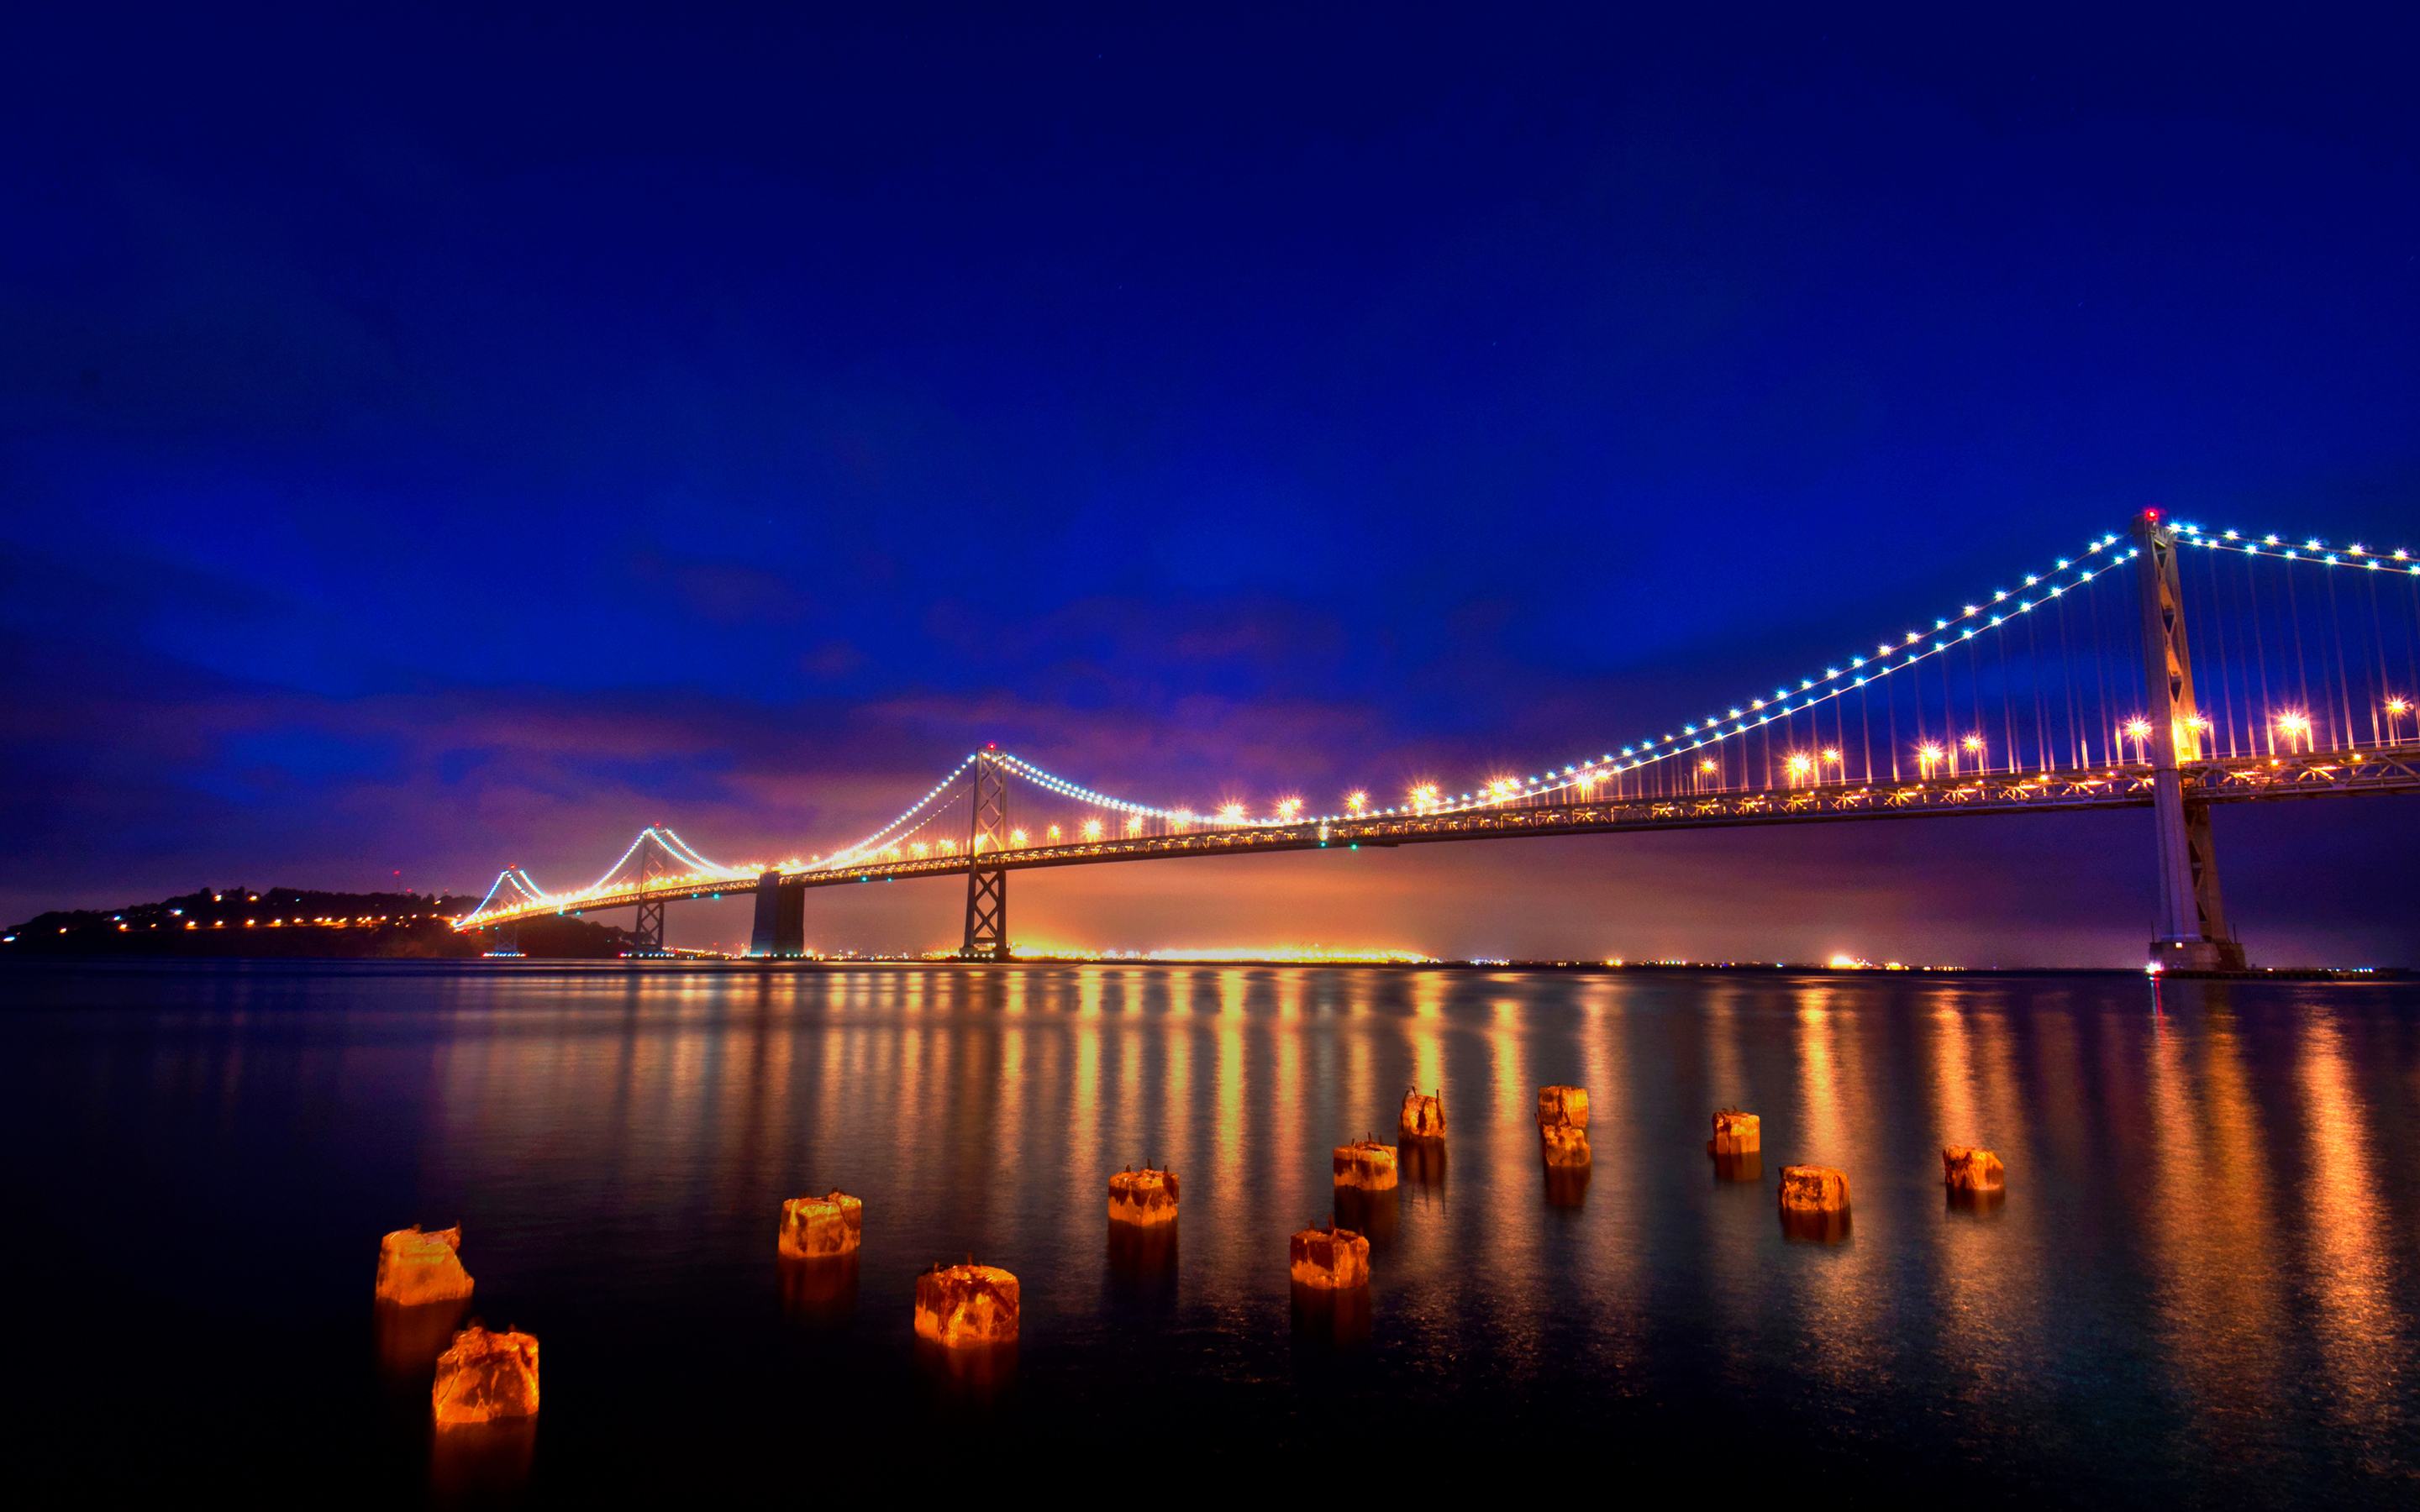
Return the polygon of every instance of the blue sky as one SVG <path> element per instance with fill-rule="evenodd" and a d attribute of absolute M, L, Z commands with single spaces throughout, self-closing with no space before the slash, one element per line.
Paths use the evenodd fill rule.
<path fill-rule="evenodd" d="M 883 819 L 982 739 L 1135 797 L 1461 779 L 1604 746 L 1781 674 L 2110 529 L 2146 504 L 2334 539 L 2414 535 L 2420 232 L 2402 38 L 2363 21 L 2039 11 L 1991 22 L 1731 8 L 1672 21 L 1583 8 L 1508 18 L 1404 5 L 1155 16 L 1120 8 L 842 10 L 100 7 L 10 18 L 0 54 L 0 632 L 10 686 L 8 914 L 214 883 L 482 885 L 507 859 L 552 879 L 601 869 L 642 822 L 669 820 L 710 854 L 826 849 Z M 1195 926 L 1279 933 L 1314 898 L 1330 933 L 1403 930 L 1441 950 L 1645 953 L 1616 920 L 1651 916 L 1672 953 L 1814 951 L 1823 930 L 2008 957 L 2123 956 L 2150 905 L 2126 818 L 2053 828 L 1595 842 L 1407 860 L 1400 891 L 1274 869 L 1037 883 L 1034 918 L 1074 943 L 1148 947 Z M 2398 808 L 2247 819 L 2237 914 L 2254 942 L 2409 956 L 2416 930 L 2397 910 L 2311 890 L 2314 868 L 2381 865 L 2414 836 Z M 830 944 L 945 940 L 954 900 L 911 899 L 831 918 Z M 1741 872 L 1777 879 L 1753 909 L 1722 906 Z M 2080 854 L 2092 903 L 2064 896 Z"/>

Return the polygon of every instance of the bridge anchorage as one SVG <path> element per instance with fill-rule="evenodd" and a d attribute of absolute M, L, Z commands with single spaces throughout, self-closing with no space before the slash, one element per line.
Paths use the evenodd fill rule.
<path fill-rule="evenodd" d="M 661 954 L 666 904 L 753 889 L 752 956 L 803 956 L 809 889 L 944 875 L 967 884 L 959 960 L 1009 960 L 1008 872 L 1040 867 L 1648 830 L 2131 809 L 2150 810 L 2155 882 L 2147 954 L 2152 970 L 2240 971 L 2246 960 L 2222 905 L 2211 816 L 2224 803 L 2420 793 L 2420 567 L 2410 553 L 2207 530 L 2145 511 L 2127 536 L 2106 534 L 1962 606 L 1799 677 L 1600 754 L 1522 777 L 1496 776 L 1459 795 L 1424 780 L 1389 805 L 1355 792 L 1319 814 L 1293 795 L 1259 806 L 1159 807 L 1089 790 L 992 746 L 971 753 L 904 813 L 861 841 L 826 856 L 732 868 L 704 858 L 666 826 L 649 825 L 595 885 L 554 895 L 511 867 L 456 927 L 500 932 L 542 914 L 636 908 L 633 954 Z"/>

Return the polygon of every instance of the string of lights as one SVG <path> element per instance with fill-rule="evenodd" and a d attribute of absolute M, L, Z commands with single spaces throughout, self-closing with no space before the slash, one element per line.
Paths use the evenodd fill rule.
<path fill-rule="evenodd" d="M 872 850 L 880 848 L 896 831 L 943 794 L 958 777 L 974 764 L 980 753 L 970 753 L 961 763 L 914 804 L 892 821 L 863 840 L 820 859 L 815 864 L 824 870 L 845 865 Z"/>
<path fill-rule="evenodd" d="M 1908 630 L 1899 641 L 1878 640 L 1873 654 L 1853 653 L 1816 675 L 1802 676 L 1794 691 L 1785 682 L 1769 696 L 1752 695 L 1723 714 L 1683 723 L 1681 728 L 1524 779 L 1500 779 L 1473 792 L 1449 796 L 1431 790 L 1412 803 L 1325 814 L 1243 815 L 1231 807 L 1212 816 L 1109 797 L 1004 752 L 999 760 L 1016 774 L 1059 795 L 1116 811 L 1186 824 L 1210 821 L 1233 828 L 1295 822 L 1336 822 L 1366 814 L 1448 813 L 1592 786 L 1610 773 L 1634 772 L 1747 735 L 1779 718 L 1807 713 L 1885 677 L 1906 671 L 2103 578 L 2116 566 L 2140 557 L 2138 547 L 2116 550 L 2121 538 L 2112 532 L 2092 540 L 2076 558 L 2057 558 L 2046 571 L 2025 574 L 2016 588 L 1993 590 L 1989 601 L 1962 604 L 1955 615 L 1936 615 L 1931 631 Z M 2293 547 L 2273 534 L 2252 540 L 2231 531 L 2215 537 L 2195 525 L 2179 524 L 2180 535 L 2197 546 L 2239 548 L 2251 555 L 2332 565 L 2354 560 L 2375 569 L 2392 563 L 2420 577 L 2420 563 L 2400 548 L 2382 554 L 2358 545 L 2332 553 L 2318 537 Z M 914 815 L 913 809 L 875 838 Z M 862 854 L 863 842 L 843 856 Z"/>
<path fill-rule="evenodd" d="M 2420 578 L 2420 561 L 2415 561 L 2406 548 L 2380 553 L 2356 542 L 2340 551 L 2330 549 L 2324 538 L 2307 537 L 2298 545 L 2272 533 L 2254 537 L 2231 529 L 2212 533 L 2195 525 L 2180 523 L 2174 528 L 2194 547 L 2325 566 L 2356 565 L 2370 570 L 2397 571 Z"/>
<path fill-rule="evenodd" d="M 1449 814 L 1580 790 L 1585 795 L 1610 779 L 1697 755 L 1711 772 L 1726 742 L 1740 742 L 1890 679 L 1906 694 L 1917 692 L 1900 676 L 2020 625 L 2037 610 L 2060 607 L 2055 632 L 2065 659 L 2069 598 L 2141 556 L 2141 548 L 2122 546 L 2119 535 L 2106 534 L 2089 542 L 2076 557 L 2056 559 L 2045 571 L 2023 575 L 2013 585 L 1932 619 L 1931 627 L 1906 630 L 1806 675 L 1728 705 L 1726 711 L 1682 723 L 1676 729 L 1525 778 L 1497 777 L 1471 792 L 1447 795 L 1435 784 L 1420 784 L 1401 804 L 1375 808 L 1355 793 L 1341 812 L 1305 813 L 1298 798 L 1278 802 L 1268 815 L 1249 815 L 1240 803 L 1227 802 L 1212 812 L 1160 806 L 1112 796 L 1057 775 L 1010 752 L 970 753 L 905 811 L 856 843 L 808 863 L 787 862 L 782 871 L 830 870 L 877 859 L 923 858 L 929 847 L 917 840 L 970 795 L 956 785 L 979 761 L 988 758 L 1001 771 L 1049 795 L 1125 817 L 1125 835 L 1130 839 L 1149 820 L 1208 832 L 1406 814 Z M 670 830 L 653 826 L 642 832 L 597 883 L 577 892 L 545 893 L 518 868 L 506 868 L 465 921 L 578 903 L 587 898 L 629 890 L 629 881 L 614 882 L 651 836 L 674 860 L 691 869 L 688 876 L 657 879 L 672 886 L 737 879 L 744 873 L 709 861 Z M 2318 536 L 2293 541 L 2276 534 L 2251 535 L 2233 530 L 2213 532 L 2181 521 L 2173 527 L 2181 545 L 2213 553 L 2420 578 L 2420 563 L 2408 548 L 2378 549 L 2357 543 L 2337 549 Z M 1818 753 L 1767 749 L 1765 760 L 1785 762 L 1793 782 L 1805 782 L 1817 768 Z M 2114 727 L 2115 746 L 2131 738 L 2139 748 L 2149 728 L 2139 715 Z M 2397 694 L 2381 706 L 2389 724 L 2414 717 L 2412 701 Z M 1928 736 L 1916 755 L 1928 774 L 1932 763 L 1957 755 Z M 2089 747 L 2090 723 L 2078 727 L 2071 694 L 2070 736 Z M 2038 706 L 2032 718 L 2037 739 L 2047 740 L 2050 712 Z M 1088 842 L 1101 841 L 1103 825 L 1090 819 L 1076 827 Z M 2275 720 L 2289 739 L 2301 739 L 2288 721 L 2307 717 L 2297 711 Z M 955 846 L 946 837 L 930 842 L 932 854 L 952 855 Z M 1970 732 L 1956 744 L 1979 751 L 1985 737 Z M 1838 764 L 1839 752 L 1824 749 L 1822 761 Z M 1917 694 L 1919 712 L 1931 693 Z M 1947 662 L 1942 678 L 1954 675 Z"/>

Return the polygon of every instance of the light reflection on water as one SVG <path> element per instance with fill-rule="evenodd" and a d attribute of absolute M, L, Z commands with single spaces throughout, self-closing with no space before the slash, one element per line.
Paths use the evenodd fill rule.
<path fill-rule="evenodd" d="M 2411 1389 L 2420 1190 L 2410 1171 L 2420 1064 L 2413 988 L 2166 983 L 2163 1006 L 2131 979 L 1461 972 L 1111 966 L 802 971 L 349 967 L 51 968 L 10 975 L 0 1076 L 11 1178 L 54 1244 L 46 1316 L 128 1329 L 113 1358 L 181 1360 L 242 1328 L 277 1327 L 322 1362 L 327 1388 L 294 1403 L 329 1473 L 419 1494 L 432 1461 L 394 1361 L 371 1347 L 367 1270 L 381 1230 L 461 1222 L 480 1314 L 545 1340 L 547 1396 L 528 1489 L 776 1469 L 800 1429 L 901 1447 L 933 1411 L 971 1435 L 1075 1450 L 1140 1408 L 1232 1473 L 1326 1449 L 1323 1412 L 1343 1405 L 1411 1414 L 1424 1454 L 1478 1453 L 1575 1431 L 1606 1449 L 1702 1457 L 1736 1480 L 1742 1430 L 1800 1468 L 1984 1500 L 2156 1487 L 2200 1502 L 2400 1501 L 2420 1463 Z M 1450 1135 L 1441 1170 L 1410 1163 L 1378 1244 L 1367 1325 L 1297 1333 L 1285 1235 L 1331 1211 L 1330 1147 L 1392 1123 L 1411 1085 L 1443 1091 Z M 1012 1372 L 938 1396 L 908 1344 L 913 1273 L 970 1252 L 1022 1277 L 1026 1330 Z M 772 1252 L 780 1201 L 836 1185 L 865 1198 L 865 1253 L 842 1288 L 783 1275 Z M 1167 1249 L 1118 1251 L 1106 1234 L 1106 1174 L 1149 1158 L 1182 1173 L 1184 1215 Z M 1563 1081 L 1591 1089 L 1593 1167 L 1575 1204 L 1550 1204 L 1534 1123 L 1536 1088 Z M 1787 1242 L 1773 1196 L 1779 1166 L 1803 1161 L 1848 1172 L 1854 1219 L 1838 1243 Z M 243 1410 L 151 1376 L 135 1407 L 204 1461 L 251 1442 Z M 1996 1149 L 2009 1171 L 2004 1205 L 1966 1211 L 1944 1201 L 1937 1151 L 1951 1142 Z M 1763 1118 L 1762 1180 L 1720 1183 L 1703 1149 L 1711 1109 L 1734 1103 Z M 671 1400 L 637 1367 L 672 1342 L 695 1385 Z M 150 1266 L 162 1232 L 243 1234 Z"/>

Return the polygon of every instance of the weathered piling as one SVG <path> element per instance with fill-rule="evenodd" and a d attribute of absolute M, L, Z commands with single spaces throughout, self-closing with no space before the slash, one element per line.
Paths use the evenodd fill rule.
<path fill-rule="evenodd" d="M 1715 1155 L 1742 1155 L 1761 1152 L 1761 1120 L 1759 1116 L 1742 1112 L 1735 1108 L 1719 1109 L 1712 1115 L 1713 1135 L 1708 1144 L 1708 1153 Z"/>
<path fill-rule="evenodd" d="M 1147 1163 L 1140 1172 L 1127 1167 L 1109 1179 L 1108 1214 L 1112 1223 L 1146 1227 L 1173 1223 L 1179 1214 L 1179 1181 L 1173 1170 L 1156 1170 Z"/>
<path fill-rule="evenodd" d="M 1585 1130 L 1561 1124 L 1540 1128 L 1543 1163 L 1550 1167 L 1577 1167 L 1590 1165 L 1591 1154 Z"/>
<path fill-rule="evenodd" d="M 816 1259 L 858 1253 L 861 1240 L 862 1200 L 834 1189 L 824 1197 L 801 1197 L 785 1200 L 777 1242 L 779 1255 L 790 1259 Z"/>
<path fill-rule="evenodd" d="M 1942 1152 L 1945 1185 L 1952 1190 L 1975 1194 L 1997 1193 L 2004 1190 L 2005 1171 L 2003 1164 L 1993 1151 L 1975 1147 L 1945 1147 Z"/>
<path fill-rule="evenodd" d="M 1333 1181 L 1337 1188 L 1353 1187 L 1370 1191 L 1391 1190 L 1397 1186 L 1399 1178 L 1396 1147 L 1377 1143 L 1366 1136 L 1363 1140 L 1335 1148 L 1333 1155 Z"/>
<path fill-rule="evenodd" d="M 509 1330 L 491 1333 L 474 1319 L 437 1361 L 431 1405 L 439 1425 L 465 1425 L 535 1414 L 539 1409 L 539 1342 L 532 1335 Z"/>
<path fill-rule="evenodd" d="M 1415 1088 L 1406 1090 L 1399 1116 L 1399 1138 L 1405 1142 L 1443 1140 L 1447 1126 L 1442 1105 L 1441 1089 L 1435 1095 L 1420 1095 Z"/>
<path fill-rule="evenodd" d="M 1326 1228 L 1310 1228 L 1295 1233 L 1290 1240 L 1290 1272 L 1293 1282 L 1315 1289 L 1342 1290 L 1370 1284 L 1369 1243 L 1365 1236 L 1332 1225 Z"/>
<path fill-rule="evenodd" d="M 1744 1113 L 1735 1108 L 1719 1109 L 1712 1115 L 1713 1135 L 1706 1148 L 1714 1162 L 1716 1180 L 1728 1182 L 1760 1181 L 1761 1177 L 1761 1119 L 1755 1115 Z"/>
<path fill-rule="evenodd" d="M 1847 1177 L 1837 1169 L 1815 1165 L 1792 1165 L 1782 1168 L 1779 1192 L 1780 1211 L 1786 1236 L 1829 1242 L 1846 1238 L 1852 1212 Z"/>
<path fill-rule="evenodd" d="M 2005 1170 L 2002 1163 L 1993 1151 L 1973 1147 L 1947 1147 L 1942 1150 L 1946 1198 L 1950 1207 L 1980 1211 L 1995 1210 L 2005 1199 Z"/>
<path fill-rule="evenodd" d="M 374 1293 L 379 1300 L 408 1306 L 469 1298 L 475 1283 L 462 1267 L 458 1253 L 461 1238 L 460 1227 L 426 1233 L 416 1225 L 409 1228 L 383 1235 Z"/>
<path fill-rule="evenodd" d="M 1014 1343 L 1017 1337 L 1022 1292 L 1016 1276 L 1002 1269 L 971 1262 L 932 1266 L 917 1276 L 913 1324 L 918 1336 L 947 1349 L 973 1348 Z"/>
<path fill-rule="evenodd" d="M 1589 1094 L 1585 1088 L 1566 1086 L 1549 1086 L 1541 1088 L 1538 1095 L 1538 1121 L 1542 1127 L 1563 1127 L 1585 1130 L 1590 1121 Z"/>

